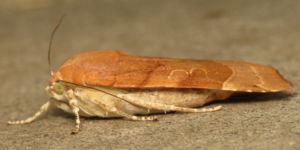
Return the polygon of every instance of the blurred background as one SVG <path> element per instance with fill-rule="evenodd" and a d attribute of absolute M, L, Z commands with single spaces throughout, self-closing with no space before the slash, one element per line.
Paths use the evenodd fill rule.
<path fill-rule="evenodd" d="M 0 91 L 0 118 L 0 147 L 7 149 L 81 149 L 85 148 L 94 149 L 197 149 L 296 149 L 300 148 L 296 143 L 300 140 L 299 94 L 300 73 L 299 69 L 300 29 L 300 1 L 296 0 L 225 0 L 102 0 L 94 1 L 90 0 L 0 0 L 0 78 L 1 82 Z M 51 106 L 48 112 L 31 124 L 20 126 L 9 126 L 5 124 L 9 120 L 24 119 L 34 114 L 49 98 L 44 90 L 50 77 L 50 73 L 47 61 L 47 52 L 52 31 L 63 14 L 67 15 L 54 36 L 51 55 L 52 68 L 55 72 L 65 60 L 78 53 L 97 50 L 120 50 L 130 55 L 164 57 L 191 59 L 238 60 L 275 67 L 289 81 L 293 83 L 296 87 L 285 92 L 265 94 L 249 93 L 238 94 L 227 100 L 210 104 L 205 107 L 223 106 L 223 110 L 215 113 L 195 114 L 186 114 L 172 113 L 165 115 L 158 115 L 160 122 L 135 122 L 122 119 L 87 119 L 82 125 L 80 133 L 74 136 L 69 135 L 70 130 L 75 126 L 74 116 Z"/>

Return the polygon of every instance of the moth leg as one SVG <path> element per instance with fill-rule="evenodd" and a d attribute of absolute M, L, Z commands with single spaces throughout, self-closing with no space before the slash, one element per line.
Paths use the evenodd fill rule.
<path fill-rule="evenodd" d="M 42 105 L 39 111 L 34 114 L 35 115 L 31 117 L 24 120 L 14 121 L 8 121 L 8 124 L 11 125 L 19 125 L 31 123 L 33 121 L 39 116 L 46 111 L 47 111 L 48 108 L 50 104 L 50 101 L 47 101 L 46 103 Z"/>
<path fill-rule="evenodd" d="M 71 131 L 71 134 L 75 134 L 79 132 L 80 122 L 80 118 L 78 113 L 79 111 L 79 109 L 76 98 L 74 96 L 74 92 L 72 90 L 68 90 L 67 93 L 67 95 L 69 98 L 70 99 L 69 104 L 71 107 L 72 111 L 75 115 L 76 119 L 76 128 Z"/>
<path fill-rule="evenodd" d="M 122 117 L 126 118 L 130 120 L 137 121 L 157 121 L 157 117 L 139 117 L 132 115 L 129 114 L 122 111 L 119 111 L 116 107 L 112 107 L 103 103 L 102 103 L 98 101 L 96 101 L 92 99 L 89 100 L 97 106 L 103 109 L 108 112 L 114 113 Z M 76 91 L 74 94 L 78 100 L 83 101 L 79 91 Z"/>
<path fill-rule="evenodd" d="M 212 108 L 195 109 L 191 108 L 180 107 L 173 105 L 168 105 L 156 103 L 147 102 L 138 100 L 129 97 L 125 97 L 127 96 L 123 94 L 118 94 L 118 96 L 129 103 L 131 103 L 139 106 L 144 107 L 148 109 L 152 109 L 161 110 L 165 112 L 168 111 L 173 111 L 189 113 L 195 113 L 212 112 L 217 111 L 222 109 L 222 106 L 219 106 Z"/>
<path fill-rule="evenodd" d="M 66 102 L 61 102 L 61 101 L 54 99 L 52 99 L 50 100 L 52 104 L 53 104 L 59 108 L 67 112 L 72 113 L 73 113 L 72 109 L 69 104 L 65 103 Z"/>

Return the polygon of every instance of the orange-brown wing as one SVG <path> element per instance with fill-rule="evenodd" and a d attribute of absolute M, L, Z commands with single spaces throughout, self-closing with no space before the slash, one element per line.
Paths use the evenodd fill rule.
<path fill-rule="evenodd" d="M 95 51 L 93 52 L 88 52 L 76 55 L 64 62 L 58 72 L 60 72 L 63 80 L 83 85 L 107 86 L 114 87 L 147 88 L 159 87 L 164 88 L 191 88 L 214 89 L 251 92 L 272 92 L 285 90 L 291 88 L 293 85 L 288 82 L 273 68 L 266 66 L 258 65 L 240 61 L 225 61 L 203 60 L 193 60 L 177 59 L 150 57 L 128 56 L 121 52 L 117 51 Z"/>

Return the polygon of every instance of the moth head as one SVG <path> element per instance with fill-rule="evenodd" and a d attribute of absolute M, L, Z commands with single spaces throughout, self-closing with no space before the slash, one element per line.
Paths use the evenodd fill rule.
<path fill-rule="evenodd" d="M 57 100 L 64 100 L 66 99 L 64 95 L 65 91 L 66 91 L 64 83 L 58 81 L 58 80 L 62 80 L 62 77 L 59 71 L 57 72 L 55 72 L 51 77 L 49 81 L 49 85 L 46 88 L 46 90 L 50 97 L 51 97 Z"/>

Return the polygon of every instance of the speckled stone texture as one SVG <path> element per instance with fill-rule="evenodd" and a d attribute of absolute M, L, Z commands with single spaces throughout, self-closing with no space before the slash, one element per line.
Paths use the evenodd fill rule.
<path fill-rule="evenodd" d="M 299 93 L 300 73 L 300 0 L 294 0 L 184 0 L 106 0 L 98 1 L 88 0 L 84 1 L 74 0 L 47 0 L 43 1 L 35 0 L 2 0 L 0 4 L 0 77 L 1 81 L 0 92 L 0 134 L 0 149 L 218 149 L 223 150 L 242 149 L 246 150 L 259 149 L 300 149 L 300 97 Z M 143 122 L 129 121 L 121 118 L 114 119 L 89 118 L 82 122 L 81 131 L 76 135 L 70 135 L 70 131 L 75 127 L 75 117 L 51 105 L 48 111 L 31 124 L 10 126 L 6 124 L 8 120 L 15 120 L 24 119 L 34 114 L 49 98 L 44 89 L 48 83 L 50 76 L 47 60 L 47 52 L 50 36 L 63 13 L 67 15 L 54 37 L 52 48 L 51 59 L 54 71 L 58 69 L 62 62 L 73 55 L 86 51 L 114 49 L 123 51 L 129 55 L 166 57 L 192 59 L 241 60 L 264 65 L 269 65 L 279 70 L 284 77 L 295 85 L 293 89 L 277 93 L 238 93 L 226 100 L 212 103 L 203 107 L 207 108 L 223 105 L 223 110 L 218 112 L 197 114 L 188 114 L 174 113 L 155 115 L 159 118 L 159 122 Z"/>

